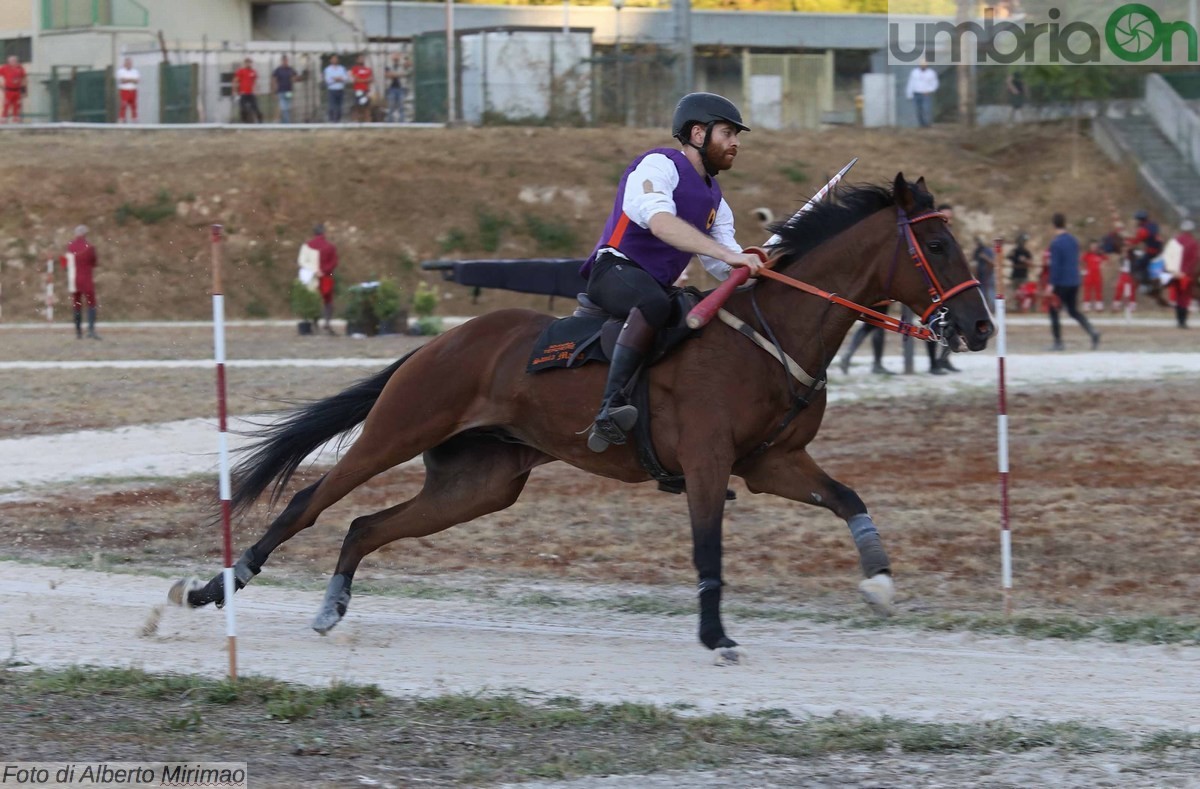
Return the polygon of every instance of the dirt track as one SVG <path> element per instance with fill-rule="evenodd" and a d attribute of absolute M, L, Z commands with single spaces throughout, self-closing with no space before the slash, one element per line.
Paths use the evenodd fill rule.
<path fill-rule="evenodd" d="M 425 696 L 449 692 L 519 690 L 613 702 L 624 700 L 693 705 L 701 711 L 739 712 L 783 707 L 798 715 L 826 716 L 840 711 L 942 722 L 986 720 L 1014 716 L 1053 720 L 1077 720 L 1126 729 L 1200 727 L 1200 653 L 1193 649 L 1055 643 L 900 632 L 849 632 L 822 625 L 742 623 L 737 630 L 752 659 L 735 669 L 709 666 L 707 654 L 694 640 L 692 619 L 601 614 L 585 617 L 542 610 L 440 600 L 401 600 L 361 595 L 354 600 L 348 618 L 326 639 L 305 627 L 319 600 L 319 591 L 294 592 L 259 586 L 238 595 L 240 670 L 318 685 L 335 680 L 376 684 L 393 694 Z M 169 608 L 153 638 L 136 635 L 153 608 L 163 602 L 168 583 L 165 579 L 1 564 L 0 631 L 15 634 L 15 657 L 41 665 L 80 663 L 134 665 L 150 670 L 219 674 L 225 670 L 223 613 Z"/>
<path fill-rule="evenodd" d="M 262 580 L 238 597 L 241 671 L 323 686 L 336 679 L 374 684 L 401 696 L 511 691 L 536 701 L 563 694 L 598 701 L 646 701 L 730 713 L 779 708 L 822 719 L 839 711 L 941 724 L 1012 717 L 1110 726 L 1128 731 L 1200 730 L 1199 649 L 1188 639 L 1174 647 L 989 637 L 908 629 L 906 624 L 868 631 L 818 622 L 855 613 L 853 552 L 844 528 L 829 514 L 744 490 L 727 511 L 726 546 L 730 579 L 726 624 L 749 651 L 748 665 L 716 669 L 695 639 L 685 502 L 642 486 L 621 486 L 559 465 L 540 470 L 518 505 L 459 529 L 380 550 L 365 565 L 349 617 L 326 639 L 307 629 L 348 518 L 408 499 L 421 483 L 420 467 L 401 468 L 370 482 L 273 557 Z M 214 571 L 219 549 L 205 521 L 212 481 L 186 475 L 211 469 L 211 381 L 205 364 L 193 369 L 196 384 L 175 381 L 154 365 L 204 356 L 204 337 L 167 332 L 161 337 L 113 331 L 113 345 L 85 345 L 87 368 L 50 369 L 71 354 L 40 334 L 16 330 L 7 337 L 11 369 L 0 371 L 9 428 L 0 430 L 0 454 L 21 458 L 0 472 L 0 529 L 11 536 L 3 555 L 51 564 L 0 563 L 0 644 L 11 646 L 10 660 L 48 666 L 94 662 L 219 676 L 225 669 L 223 615 L 167 608 L 154 636 L 138 635 L 172 580 L 150 574 L 165 567 Z M 1113 351 L 1043 355 L 1044 325 L 1018 329 L 1010 371 L 1019 611 L 1043 615 L 1143 618 L 1184 625 L 1194 620 L 1196 538 L 1188 489 L 1198 468 L 1193 449 L 1178 437 L 1196 432 L 1198 416 L 1177 406 L 1191 397 L 1198 374 L 1189 332 L 1108 324 Z M 880 520 L 897 567 L 902 610 L 909 617 L 994 613 L 997 609 L 993 359 L 980 355 L 957 358 L 962 375 L 887 379 L 865 373 L 868 356 L 833 382 L 830 414 L 815 450 L 831 473 L 854 484 Z M 1178 752 L 1179 766 L 1114 751 L 1099 761 L 1047 752 L 1004 757 L 891 754 L 773 764 L 725 773 L 727 783 L 758 786 L 943 785 L 1187 786 L 1196 773 L 1195 748 Z M 239 414 L 260 410 L 263 397 L 325 396 L 397 350 L 363 344 L 378 359 L 340 360 L 346 350 L 249 330 L 238 337 L 248 351 Z M 272 368 L 273 354 L 300 360 L 315 346 L 329 370 Z M 632 777 L 580 783 L 579 787 L 647 789 L 652 779 Z M 238 550 L 260 532 L 262 512 L 234 527 Z M 116 392 L 82 413 L 70 411 L 78 392 Z M 785 621 L 745 613 L 747 604 L 788 614 Z M 673 777 L 675 785 L 706 786 L 690 773 Z M 611 605 L 630 595 L 653 605 Z M 128 574 L 83 569 L 121 564 Z M 288 592 L 268 580 L 302 587 Z"/>

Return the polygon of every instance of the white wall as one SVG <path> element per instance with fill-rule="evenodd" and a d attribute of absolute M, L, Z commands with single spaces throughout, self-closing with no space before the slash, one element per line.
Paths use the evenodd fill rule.
<path fill-rule="evenodd" d="M 552 97 L 556 97 L 560 111 L 568 106 L 590 119 L 590 64 L 583 62 L 591 57 L 591 38 L 588 32 L 569 33 L 534 31 L 514 32 L 492 31 L 462 36 L 462 105 L 464 121 L 479 122 L 486 111 L 512 118 L 543 118 L 550 114 Z"/>
<path fill-rule="evenodd" d="M 38 0 L 0 0 L 0 37 L 5 38 L 11 37 L 17 34 L 28 34 L 35 28 L 35 5 Z"/>

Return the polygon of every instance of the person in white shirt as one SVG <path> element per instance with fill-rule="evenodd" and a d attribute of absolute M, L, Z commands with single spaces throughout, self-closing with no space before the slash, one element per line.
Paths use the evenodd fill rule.
<path fill-rule="evenodd" d="M 933 114 L 933 98 L 938 89 L 939 84 L 937 72 L 928 67 L 926 60 L 922 59 L 918 67 L 910 73 L 906 89 L 906 97 L 914 101 L 918 122 L 921 127 L 928 127 L 932 124 Z"/>
<path fill-rule="evenodd" d="M 123 62 L 123 67 L 118 69 L 116 74 L 119 96 L 119 107 L 118 122 L 123 123 L 127 122 L 126 115 L 128 109 L 132 121 L 137 122 L 137 95 L 140 78 L 140 73 L 133 65 L 131 58 L 126 57 Z"/>
<path fill-rule="evenodd" d="M 331 55 L 328 65 L 324 69 L 323 76 L 328 96 L 328 120 L 332 123 L 340 122 L 342 115 L 342 106 L 345 87 L 348 77 L 347 70 L 340 63 L 338 55 Z"/>

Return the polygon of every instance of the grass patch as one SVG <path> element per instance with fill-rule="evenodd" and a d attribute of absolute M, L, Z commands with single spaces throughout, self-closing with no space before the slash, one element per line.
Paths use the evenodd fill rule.
<path fill-rule="evenodd" d="M 125 225 L 132 219 L 136 219 L 145 224 L 156 224 L 176 215 L 176 204 L 169 191 L 164 189 L 157 193 L 154 200 L 145 204 L 133 203 L 128 201 L 124 202 L 116 209 L 115 216 L 118 225 Z"/>
<path fill-rule="evenodd" d="M 447 253 L 460 250 L 464 250 L 468 247 L 469 241 L 466 233 L 458 227 L 452 227 L 438 239 L 442 252 Z"/>
<path fill-rule="evenodd" d="M 479 245 L 486 252 L 496 252 L 500 245 L 504 232 L 513 225 L 510 219 L 492 213 L 485 208 L 479 207 L 476 211 L 476 215 L 478 227 Z"/>
<path fill-rule="evenodd" d="M 808 180 L 808 175 L 805 169 L 806 165 L 803 161 L 795 161 L 780 168 L 780 172 L 788 178 L 788 180 L 794 183 L 803 183 Z"/>
<path fill-rule="evenodd" d="M 235 683 L 189 676 L 151 674 L 135 669 L 78 667 L 32 671 L 0 669 L 8 713 L 0 721 L 0 736 L 17 755 L 37 744 L 39 754 L 53 759 L 83 747 L 105 753 L 118 745 L 127 758 L 144 760 L 203 742 L 208 749 L 251 764 L 251 771 L 269 769 L 282 780 L 312 775 L 313 764 L 300 757 L 320 756 L 323 777 L 344 776 L 346 786 L 376 761 L 405 765 L 411 779 L 443 785 L 631 774 L 731 766 L 774 758 L 804 759 L 831 755 L 1020 753 L 1050 748 L 1065 754 L 1122 753 L 1148 756 L 1200 751 L 1200 735 L 1164 730 L 1140 737 L 1082 723 L 1046 723 L 1011 719 L 975 724 L 920 723 L 887 717 L 877 719 L 843 715 L 805 719 L 777 706 L 744 716 L 683 714 L 673 709 L 638 703 L 599 704 L 561 695 L 534 702 L 521 695 L 450 694 L 421 700 L 388 697 L 376 687 L 341 684 L 315 689 L 258 677 L 244 677 Z M 81 718 L 90 723 L 76 735 L 62 737 L 62 730 Z"/>
<path fill-rule="evenodd" d="M 526 214 L 525 219 L 526 230 L 536 242 L 540 250 L 551 252 L 568 253 L 576 250 L 578 246 L 575 232 L 570 225 L 559 221 L 543 219 L 533 214 Z"/>

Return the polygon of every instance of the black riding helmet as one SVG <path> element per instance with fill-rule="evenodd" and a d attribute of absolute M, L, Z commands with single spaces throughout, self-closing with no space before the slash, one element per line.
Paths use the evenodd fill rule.
<path fill-rule="evenodd" d="M 697 147 L 707 172 L 711 176 L 716 174 L 716 169 L 710 166 L 705 152 L 709 143 L 713 126 L 718 122 L 726 121 L 740 131 L 750 131 L 749 127 L 744 124 L 741 113 L 731 101 L 717 94 L 699 92 L 685 95 L 678 103 L 674 113 L 672 124 L 672 135 L 684 145 L 690 145 L 690 132 L 692 124 L 699 123 L 705 126 L 706 132 L 703 144 Z"/>

